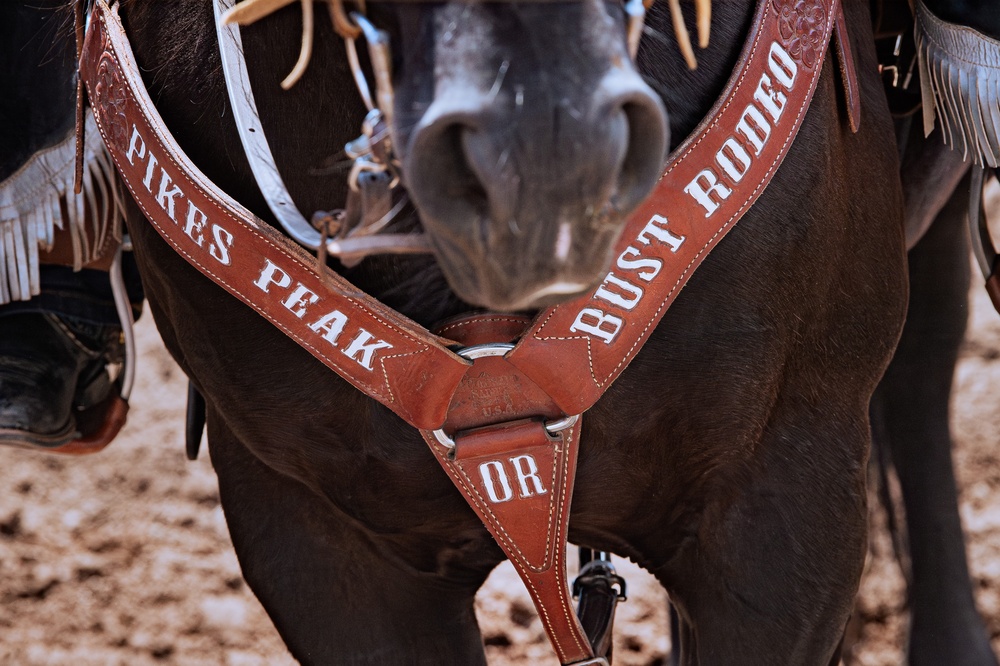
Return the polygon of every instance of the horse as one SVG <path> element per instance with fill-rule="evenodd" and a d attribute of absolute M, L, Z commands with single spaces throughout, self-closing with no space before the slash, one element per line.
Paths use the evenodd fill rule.
<path fill-rule="evenodd" d="M 865 557 L 870 398 L 893 353 L 906 307 L 905 247 L 895 138 L 877 74 L 867 6 L 850 2 L 845 10 L 849 50 L 857 64 L 862 123 L 853 133 L 836 65 L 827 57 L 797 138 L 768 188 L 695 273 L 627 368 L 585 416 L 568 532 L 572 542 L 629 557 L 653 573 L 668 591 L 678 615 L 679 664 L 835 664 Z M 605 278 L 623 218 L 647 193 L 671 149 L 692 132 L 725 88 L 754 14 L 748 2 L 715 3 L 711 39 L 692 73 L 674 47 L 667 10 L 653 4 L 634 65 L 628 53 L 624 13 L 618 4 L 588 1 L 570 3 L 371 4 L 368 17 L 394 44 L 392 129 L 403 185 L 415 205 L 396 223 L 402 231 L 422 226 L 435 255 L 378 256 L 331 265 L 352 284 L 428 329 L 467 313 L 525 313 L 578 296 Z M 485 663 L 472 605 L 473 595 L 504 554 L 446 477 L 414 427 L 334 374 L 250 309 L 191 267 L 163 241 L 133 202 L 127 218 L 150 307 L 166 346 L 205 399 L 209 447 L 231 536 L 245 576 L 294 656 L 305 663 Z M 275 221 L 253 180 L 227 100 L 209 2 L 187 0 L 154 3 L 122 0 L 118 9 L 151 97 L 180 146 L 209 178 L 262 219 Z M 351 139 L 365 114 L 344 49 L 328 27 L 320 25 L 308 72 L 291 91 L 259 96 L 260 117 L 292 197 L 301 210 L 325 210 L 348 196 L 343 172 L 330 157 Z M 254 88 L 272 90 L 290 64 L 279 57 L 302 26 L 287 8 L 243 30 L 243 48 Z"/>

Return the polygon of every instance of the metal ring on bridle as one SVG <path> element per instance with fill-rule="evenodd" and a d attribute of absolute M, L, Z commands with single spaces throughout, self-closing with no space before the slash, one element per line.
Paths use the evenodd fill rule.
<path fill-rule="evenodd" d="M 487 357 L 503 357 L 516 346 L 511 343 L 488 343 L 461 348 L 455 352 L 460 356 L 469 360 Z M 579 419 L 580 415 L 576 414 L 551 421 L 545 422 L 544 427 L 548 433 L 554 435 L 559 432 L 574 425 Z M 445 433 L 443 429 L 437 429 L 431 432 L 436 440 L 443 446 L 450 450 L 455 448 L 455 440 Z"/>

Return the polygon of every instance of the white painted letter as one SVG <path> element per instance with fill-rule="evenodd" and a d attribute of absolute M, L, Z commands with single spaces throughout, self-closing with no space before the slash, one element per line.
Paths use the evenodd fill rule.
<path fill-rule="evenodd" d="M 603 339 L 606 344 L 610 344 L 616 336 L 624 321 L 619 317 L 607 314 L 596 308 L 584 308 L 577 316 L 574 322 L 570 327 L 570 331 L 586 333 Z"/>
<path fill-rule="evenodd" d="M 719 183 L 716 175 L 710 167 L 701 171 L 683 190 L 690 195 L 706 209 L 705 217 L 709 217 L 717 209 L 719 204 L 731 194 L 731 190 L 723 184 Z"/>
<path fill-rule="evenodd" d="M 380 349 L 391 348 L 393 345 L 383 340 L 374 339 L 374 336 L 362 328 L 354 339 L 342 353 L 347 356 L 355 360 L 361 365 L 367 369 L 372 371 L 372 359 L 375 351 Z M 357 358 L 360 353 L 361 357 Z M 376 341 L 369 343 L 372 340 Z"/>
<path fill-rule="evenodd" d="M 787 101 L 785 94 L 774 89 L 771 84 L 771 79 L 766 75 L 761 75 L 761 78 L 755 91 L 754 98 L 768 113 L 776 124 L 779 120 Z"/>
<path fill-rule="evenodd" d="M 728 138 L 716 155 L 716 162 L 720 165 L 727 176 L 731 179 L 734 184 L 739 183 L 749 169 L 751 164 L 751 160 L 750 156 L 742 146 L 733 138 Z"/>
<path fill-rule="evenodd" d="M 192 202 L 188 201 L 188 209 L 184 231 L 200 248 L 203 244 L 203 239 L 202 230 L 207 219 L 206 215 L 195 206 Z"/>
<path fill-rule="evenodd" d="M 666 218 L 658 214 L 654 214 L 648 223 L 638 235 L 637 239 L 644 244 L 648 244 L 654 239 L 660 242 L 670 245 L 672 252 L 676 252 L 685 240 L 685 237 L 676 235 L 669 231 L 665 225 L 669 223 Z"/>
<path fill-rule="evenodd" d="M 658 274 L 662 267 L 662 261 L 656 258 L 641 258 L 641 255 L 635 247 L 629 245 L 619 257 L 615 265 L 624 270 L 633 270 L 637 271 L 637 277 L 645 281 L 649 282 Z M 628 257 L 640 257 L 637 259 L 631 259 Z M 649 269 L 644 271 L 640 269 Z"/>
<path fill-rule="evenodd" d="M 293 291 L 283 302 L 284 307 L 301 319 L 304 315 L 308 305 L 316 302 L 319 297 L 314 293 L 300 283 Z"/>
<path fill-rule="evenodd" d="M 133 156 L 137 157 L 141 159 L 145 156 L 146 150 L 145 144 L 135 125 L 133 123 L 133 130 L 126 156 L 130 164 L 134 164 Z"/>
<path fill-rule="evenodd" d="M 744 111 L 739 121 L 736 126 L 736 131 L 743 135 L 751 145 L 753 147 L 755 155 L 760 155 L 762 149 L 770 136 L 771 128 L 762 113 L 754 105 L 748 105 Z"/>
<path fill-rule="evenodd" d="M 542 495 L 547 494 L 538 475 L 537 464 L 531 455 L 521 455 L 509 458 L 510 461 L 513 465 L 518 478 L 520 489 L 520 496 L 524 498 L 532 496 L 533 494 Z M 534 487 L 534 491 L 529 489 L 526 482 L 530 479 Z"/>
<path fill-rule="evenodd" d="M 266 265 L 255 282 L 256 286 L 266 293 L 268 293 L 269 285 L 274 284 L 282 288 L 288 287 L 291 281 L 290 277 L 281 269 L 267 258 Z M 274 278 L 277 274 L 277 279 Z"/>
<path fill-rule="evenodd" d="M 347 322 L 347 317 L 338 310 L 334 310 L 308 326 L 312 331 L 323 334 L 323 336 L 331 345 L 335 345 Z"/>
<path fill-rule="evenodd" d="M 146 172 L 143 181 L 143 183 L 147 190 L 152 194 L 152 179 L 156 166 L 158 165 L 158 161 L 151 151 L 149 151 L 148 155 Z"/>
<path fill-rule="evenodd" d="M 168 192 L 167 188 L 173 185 L 165 170 L 161 170 L 161 178 L 157 196 L 156 197 L 158 202 L 161 206 L 168 214 L 170 218 L 176 222 L 174 197 L 183 194 L 179 187 L 174 186 Z"/>
<path fill-rule="evenodd" d="M 772 42 L 770 49 L 768 61 L 769 68 L 772 74 L 786 90 L 791 90 L 797 74 L 797 65 L 784 48 L 776 42 Z"/>
<path fill-rule="evenodd" d="M 595 298 L 599 298 L 611 304 L 622 308 L 626 310 L 632 310 L 640 301 L 644 291 L 639 287 L 617 277 L 609 273 L 598 289 L 595 293 Z M 618 288 L 614 292 L 608 287 L 612 285 Z"/>
<path fill-rule="evenodd" d="M 488 496 L 493 503 L 500 503 L 508 501 L 514 496 L 505 471 L 499 461 L 488 461 L 479 465 L 479 472 Z M 497 481 L 502 491 L 502 496 L 497 494 Z"/>
<path fill-rule="evenodd" d="M 227 230 L 213 223 L 212 231 L 215 242 L 210 244 L 209 249 L 209 254 L 223 265 L 230 265 L 231 261 L 229 251 L 232 246 L 234 238 L 232 234 Z"/>

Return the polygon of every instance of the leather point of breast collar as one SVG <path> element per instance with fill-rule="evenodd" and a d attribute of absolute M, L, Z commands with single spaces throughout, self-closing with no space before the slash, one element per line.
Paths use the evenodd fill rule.
<path fill-rule="evenodd" d="M 357 289 L 219 190 L 183 153 L 149 100 L 118 14 L 103 0 L 97 0 L 83 48 L 81 70 L 102 136 L 124 182 L 156 231 L 189 263 L 253 309 L 340 376 L 420 429 L 431 451 L 515 565 L 532 596 L 557 655 L 563 663 L 601 663 L 573 611 L 567 584 L 564 551 L 582 422 L 568 421 L 553 434 L 545 422 L 586 412 L 628 365 L 700 263 L 759 197 L 786 154 L 802 122 L 816 86 L 840 8 L 838 0 L 759 0 L 753 26 L 735 71 L 720 100 L 694 133 L 670 156 L 657 188 L 629 219 L 615 254 L 621 258 L 601 285 L 585 297 L 544 310 L 531 324 L 505 316 L 487 316 L 493 322 L 450 323 L 436 336 Z M 456 342 L 498 342 L 520 336 L 513 350 L 468 361 L 448 347 Z M 454 456 L 430 432 L 441 427 L 456 439 Z"/>

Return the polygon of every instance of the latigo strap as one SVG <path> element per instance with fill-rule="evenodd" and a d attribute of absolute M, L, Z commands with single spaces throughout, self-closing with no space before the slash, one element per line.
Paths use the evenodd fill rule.
<path fill-rule="evenodd" d="M 655 191 L 630 218 L 617 249 L 617 260 L 602 284 L 585 297 L 543 311 L 522 336 L 524 322 L 503 315 L 476 319 L 440 332 L 465 344 L 498 343 L 521 337 L 515 349 L 466 360 L 446 347 L 451 340 L 436 336 L 370 297 L 330 270 L 321 275 L 314 259 L 213 185 L 182 152 L 149 99 L 116 10 L 96 0 L 80 65 L 102 136 L 132 196 L 161 236 L 193 266 L 259 313 L 335 372 L 418 428 L 442 466 L 511 559 L 531 593 L 562 663 L 600 663 L 573 612 L 566 582 L 564 554 L 581 424 L 564 417 L 581 413 L 593 405 L 629 363 L 708 252 L 724 237 L 768 185 L 799 129 L 820 74 L 832 29 L 841 11 L 838 0 L 760 0 L 751 32 L 734 74 L 716 107 L 671 157 Z M 853 68 L 841 62 L 844 76 L 853 79 Z M 857 104 L 850 104 L 852 125 L 856 126 Z"/>

